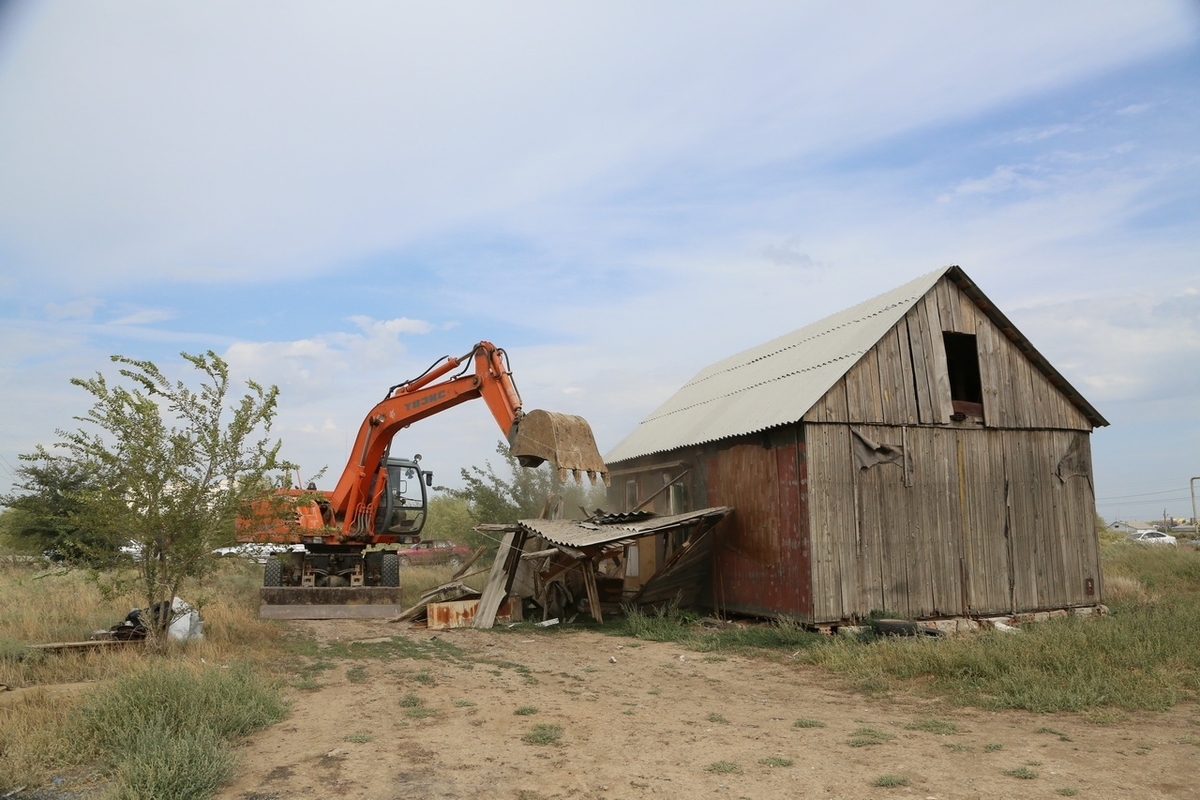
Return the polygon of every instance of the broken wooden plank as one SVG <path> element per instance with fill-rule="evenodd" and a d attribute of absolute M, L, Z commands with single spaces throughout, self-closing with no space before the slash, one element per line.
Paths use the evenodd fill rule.
<path fill-rule="evenodd" d="M 509 593 L 516 574 L 516 568 L 520 563 L 520 556 L 528 535 L 520 526 L 506 532 L 498 549 L 488 582 L 484 589 L 472 627 L 479 629 L 490 629 L 493 625 L 500 605 Z"/>
<path fill-rule="evenodd" d="M 465 575 L 467 571 L 483 554 L 488 549 L 488 545 L 481 545 L 474 553 L 451 577 L 451 581 L 455 581 L 459 580 Z"/>

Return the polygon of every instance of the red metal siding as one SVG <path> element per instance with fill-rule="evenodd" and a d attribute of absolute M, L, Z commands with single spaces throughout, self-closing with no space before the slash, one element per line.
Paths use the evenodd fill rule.
<path fill-rule="evenodd" d="M 733 506 L 736 510 L 719 528 L 719 544 L 714 556 L 713 593 L 719 609 L 774 616 L 804 616 L 806 607 L 811 614 L 811 593 L 805 541 L 801 534 L 801 505 L 800 466 L 796 443 L 769 449 L 759 445 L 743 444 L 720 451 L 707 462 L 708 504 Z"/>

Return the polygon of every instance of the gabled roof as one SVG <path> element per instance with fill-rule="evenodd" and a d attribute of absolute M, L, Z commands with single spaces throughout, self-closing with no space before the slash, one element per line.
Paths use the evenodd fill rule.
<path fill-rule="evenodd" d="M 703 369 L 656 410 L 604 457 L 609 465 L 637 457 L 757 432 L 798 421 L 944 276 L 951 278 L 1030 360 L 1096 427 L 1108 424 L 991 303 L 959 267 L 945 267 L 926 274 L 892 290 L 785 335 L 732 356 Z"/>

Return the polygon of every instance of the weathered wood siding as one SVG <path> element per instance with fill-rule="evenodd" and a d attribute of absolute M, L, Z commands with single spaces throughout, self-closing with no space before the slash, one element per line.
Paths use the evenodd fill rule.
<path fill-rule="evenodd" d="M 1087 434 L 1072 431 L 968 429 L 944 427 L 871 427 L 874 440 L 905 449 L 911 465 L 881 464 L 863 470 L 854 464 L 850 426 L 831 424 L 805 425 L 812 560 L 812 622 L 828 622 L 860 617 L 876 610 L 913 618 L 968 614 L 984 615 L 1090 605 L 1100 602 L 1102 592 Z M 1060 476 L 1058 466 L 1075 443 L 1089 461 L 1088 473 Z"/>
<path fill-rule="evenodd" d="M 943 331 L 974 334 L 978 350 L 985 426 L 997 428 L 1042 428 L 1092 430 L 1088 420 L 1019 349 L 952 281 L 945 277 L 804 415 L 805 422 L 835 422 L 890 425 L 949 424 L 952 409 Z"/>

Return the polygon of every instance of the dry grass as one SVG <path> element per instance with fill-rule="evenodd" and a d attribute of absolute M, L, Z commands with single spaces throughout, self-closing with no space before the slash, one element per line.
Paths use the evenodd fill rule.
<path fill-rule="evenodd" d="M 401 584 L 405 603 L 413 602 L 424 592 L 449 581 L 457 569 L 444 565 L 414 566 L 401 569 Z M 487 570 L 470 576 L 462 583 L 481 592 L 487 581 L 488 575 Z M 469 569 L 469 574 L 484 567 L 478 562 Z"/>
<path fill-rule="evenodd" d="M 1155 599 L 1144 583 L 1136 577 L 1118 574 L 1105 576 L 1104 587 L 1107 602 L 1112 605 L 1133 604 L 1139 605 L 1148 603 Z"/>
<path fill-rule="evenodd" d="M 166 669 L 202 664 L 219 665 L 247 662 L 268 663 L 275 652 L 280 630 L 272 623 L 257 618 L 257 589 L 261 581 L 261 566 L 232 561 L 222 564 L 218 572 L 200 585 L 189 586 L 181 595 L 199 609 L 205 622 L 205 640 L 170 647 L 165 655 L 152 657 L 138 646 L 91 653 L 48 653 L 28 650 L 26 644 L 85 640 L 92 631 L 118 624 L 139 600 L 132 597 L 106 598 L 85 572 L 47 569 L 41 564 L 0 563 L 0 682 L 17 691 L 0 694 L 0 794 L 23 785 L 38 786 L 68 767 L 88 772 L 88 765 L 80 763 L 73 732 L 81 705 L 99 690 L 146 669 L 149 664 Z"/>

